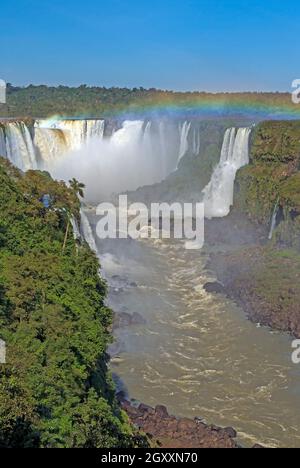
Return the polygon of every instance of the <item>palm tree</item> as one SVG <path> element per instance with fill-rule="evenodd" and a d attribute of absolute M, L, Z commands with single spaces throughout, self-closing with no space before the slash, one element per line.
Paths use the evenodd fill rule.
<path fill-rule="evenodd" d="M 84 190 L 85 186 L 84 184 L 79 182 L 74 178 L 73 179 L 69 181 L 70 187 L 74 192 L 82 198 L 84 198 Z"/>

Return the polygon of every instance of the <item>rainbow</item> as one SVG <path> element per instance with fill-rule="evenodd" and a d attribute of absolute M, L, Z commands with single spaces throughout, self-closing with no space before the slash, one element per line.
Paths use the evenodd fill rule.
<path fill-rule="evenodd" d="M 188 119 L 224 117 L 243 117 L 258 120 L 274 119 L 279 120 L 289 120 L 300 119 L 300 106 L 293 103 L 290 94 L 269 93 L 260 95 L 259 93 L 218 95 L 213 95 L 201 96 L 197 93 L 194 97 L 192 92 L 190 97 L 174 94 L 173 98 L 168 95 L 159 97 L 155 96 L 154 99 L 144 100 L 116 110 L 107 114 L 140 116 L 150 115 L 159 117 L 166 115 L 174 117 Z"/>
<path fill-rule="evenodd" d="M 142 118 L 156 118 L 166 117 L 190 120 L 194 119 L 233 118 L 242 118 L 255 121 L 270 120 L 300 120 L 300 105 L 294 104 L 290 93 L 222 93 L 218 94 L 206 93 L 179 93 L 167 91 L 161 92 L 149 90 L 143 93 L 137 98 L 129 99 L 127 103 L 121 105 L 117 103 L 108 110 L 101 111 L 87 109 L 83 112 L 71 117 L 65 115 L 55 116 L 55 119 L 74 119 L 125 118 L 131 119 Z"/>

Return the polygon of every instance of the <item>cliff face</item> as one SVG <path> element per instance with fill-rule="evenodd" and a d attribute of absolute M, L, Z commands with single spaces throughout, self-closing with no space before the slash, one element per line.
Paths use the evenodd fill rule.
<path fill-rule="evenodd" d="M 274 238 L 278 244 L 284 244 L 289 247 L 300 248 L 300 241 L 299 237 L 300 227 L 300 171 L 300 121 L 292 122 L 287 121 L 281 122 L 272 121 L 259 124 L 254 131 L 251 140 L 251 164 L 239 171 L 236 182 L 235 201 L 235 209 L 246 214 L 254 223 L 266 226 L 266 230 L 270 227 L 271 219 L 276 204 L 278 208 Z"/>

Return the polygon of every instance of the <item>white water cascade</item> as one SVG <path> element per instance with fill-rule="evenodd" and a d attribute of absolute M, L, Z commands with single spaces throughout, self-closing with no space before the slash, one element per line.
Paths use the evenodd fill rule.
<path fill-rule="evenodd" d="M 74 216 L 73 217 L 72 215 L 70 220 L 73 231 L 73 235 L 75 240 L 80 240 L 82 236 L 76 219 Z"/>
<path fill-rule="evenodd" d="M 52 119 L 35 121 L 34 126 L 30 127 L 24 122 L 14 122 L 4 121 L 0 126 L 0 154 L 7 158 L 16 166 L 25 171 L 31 169 L 47 170 L 56 178 L 67 181 L 74 177 L 86 184 L 86 194 L 89 201 L 96 202 L 115 193 L 135 190 L 141 187 L 161 182 L 178 168 L 178 163 L 190 150 L 191 154 L 199 154 L 200 144 L 200 129 L 193 125 L 192 134 L 192 123 L 187 121 L 179 123 L 170 119 L 152 120 L 138 120 L 116 121 L 109 124 L 109 132 L 105 132 L 106 124 L 105 120 L 61 120 L 57 118 Z"/>
<path fill-rule="evenodd" d="M 49 170 L 57 161 L 62 159 L 68 152 L 80 148 L 93 139 L 98 138 L 103 138 L 105 123 L 103 120 L 91 120 L 65 121 L 51 120 L 49 121 L 36 121 L 34 125 L 30 130 L 26 123 L 21 121 L 9 122 L 11 121 L 3 122 L 0 127 L 0 156 L 6 157 L 17 167 L 24 171 L 32 169 L 44 169 Z"/>
<path fill-rule="evenodd" d="M 76 150 L 81 148 L 85 144 L 89 142 L 93 138 L 98 138 L 102 139 L 104 135 L 105 124 L 105 120 L 59 120 L 52 119 L 48 120 L 42 121 L 37 121 L 35 125 L 39 128 L 42 129 L 58 130 L 63 132 L 64 136 L 68 149 L 72 150 Z"/>
<path fill-rule="evenodd" d="M 4 131 L 0 126 L 0 156 L 5 157 L 6 157 L 6 150 L 5 135 Z"/>
<path fill-rule="evenodd" d="M 234 186 L 235 177 L 238 170 L 249 163 L 249 139 L 252 128 L 241 128 L 237 130 L 234 128 L 226 130 L 222 148 L 220 161 L 214 171 L 210 182 L 203 191 L 205 208 L 205 216 L 210 219 L 217 217 L 224 217 L 228 215 L 233 204 Z"/>
<path fill-rule="evenodd" d="M 36 148 L 38 154 L 39 164 L 40 168 L 47 167 L 51 164 L 60 159 L 63 155 L 67 153 L 69 149 L 68 143 L 64 133 L 62 130 L 55 129 L 51 129 L 36 127 L 34 130 L 34 144 Z"/>
<path fill-rule="evenodd" d="M 189 147 L 189 145 L 188 138 L 191 127 L 191 123 L 186 121 L 179 127 L 180 137 L 180 143 L 179 150 L 178 163 L 179 165 L 180 160 L 187 154 Z"/>
<path fill-rule="evenodd" d="M 275 231 L 277 223 L 277 217 L 279 209 L 279 198 L 276 202 L 273 212 L 272 216 L 270 229 L 268 239 L 271 240 L 272 240 L 274 231 Z"/>
<path fill-rule="evenodd" d="M 92 251 L 98 255 L 98 251 L 95 238 L 93 232 L 93 231 L 87 216 L 85 213 L 83 208 L 82 207 L 80 211 L 81 219 L 81 230 L 82 236 L 89 246 Z"/>
<path fill-rule="evenodd" d="M 201 146 L 201 142 L 200 133 L 199 129 L 195 128 L 194 127 L 193 138 L 193 154 L 196 156 L 198 156 L 200 152 Z"/>
<path fill-rule="evenodd" d="M 24 171 L 31 169 L 38 169 L 38 164 L 36 154 L 31 134 L 25 123 L 21 122 L 7 122 L 0 130 L 0 154 L 10 160 L 17 167 Z"/>
<path fill-rule="evenodd" d="M 86 198 L 92 203 L 108 197 L 112 194 L 135 190 L 143 186 L 159 183 L 176 170 L 178 159 L 178 149 L 180 145 L 180 136 L 178 130 L 178 124 L 174 122 L 162 122 L 138 120 L 126 120 L 112 132 L 110 137 L 92 138 L 79 149 L 70 152 L 49 169 L 55 177 L 69 180 L 72 176 L 86 184 Z"/>

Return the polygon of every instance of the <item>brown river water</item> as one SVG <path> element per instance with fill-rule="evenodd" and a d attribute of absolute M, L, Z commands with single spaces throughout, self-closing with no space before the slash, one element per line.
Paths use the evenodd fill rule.
<path fill-rule="evenodd" d="M 119 388 L 126 390 L 131 398 L 153 406 L 160 404 L 166 405 L 170 413 L 179 416 L 203 418 L 207 423 L 223 426 L 233 426 L 238 432 L 238 440 L 244 447 L 259 443 L 273 447 L 300 447 L 300 367 L 291 363 L 292 338 L 285 334 L 274 332 L 248 321 L 240 308 L 224 296 L 207 293 L 202 287 L 208 281 L 215 280 L 213 273 L 206 270 L 208 255 L 205 251 L 187 251 L 181 242 L 117 240 L 98 241 L 103 273 L 109 284 L 109 304 L 116 312 L 139 313 L 146 323 L 122 328 L 115 330 L 116 343 L 111 348 L 112 359 L 111 368 Z"/>

